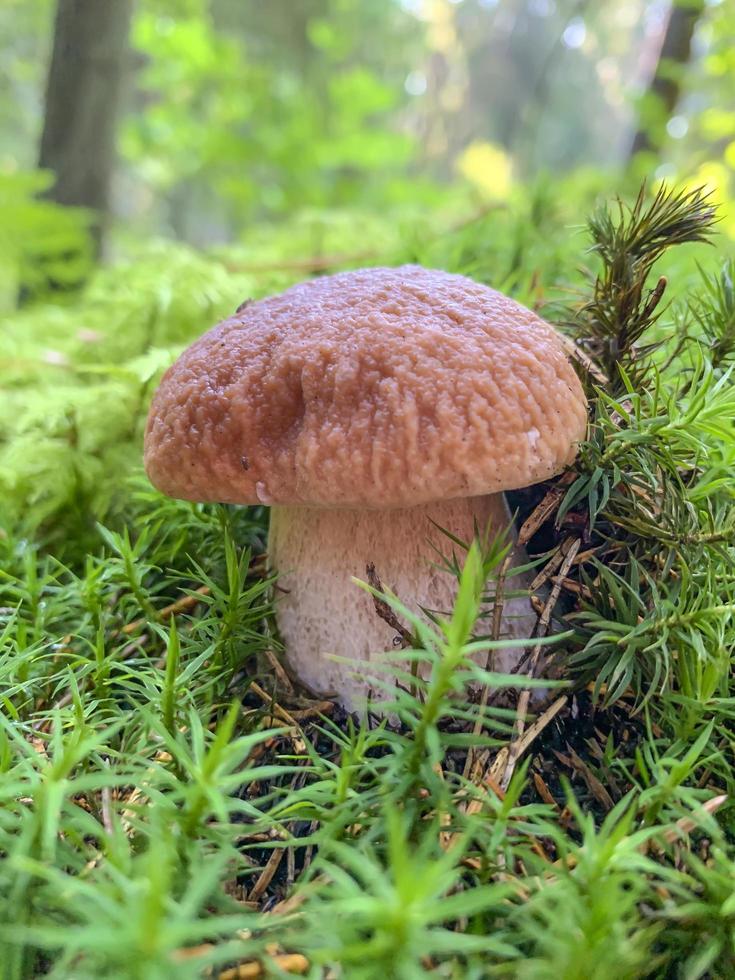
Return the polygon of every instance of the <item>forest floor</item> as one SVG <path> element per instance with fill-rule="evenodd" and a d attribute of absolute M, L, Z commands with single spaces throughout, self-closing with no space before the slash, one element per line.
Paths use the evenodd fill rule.
<path fill-rule="evenodd" d="M 162 498 L 139 475 L 119 476 L 140 453 L 139 427 L 154 379 L 201 323 L 192 316 L 195 289 L 208 313 L 228 297 L 233 274 L 178 254 L 169 259 L 186 298 L 151 287 L 151 305 L 182 332 L 163 341 L 154 316 L 144 324 L 135 356 L 121 357 L 122 336 L 110 327 L 104 360 L 89 353 L 89 333 L 42 366 L 43 377 L 28 374 L 28 344 L 46 351 L 49 331 L 78 318 L 81 307 L 32 309 L 8 327 L 15 354 L 3 384 L 19 396 L 4 425 L 2 457 L 8 511 L 0 541 L 0 973 L 5 980 L 30 978 L 311 977 L 503 977 L 540 978 L 732 977 L 735 973 L 735 500 L 731 479 L 735 456 L 735 296 L 731 262 L 713 272 L 679 271 L 696 283 L 668 307 L 658 263 L 672 247 L 708 241 L 716 214 L 703 193 L 663 191 L 624 207 L 599 208 L 589 222 L 596 271 L 583 278 L 572 305 L 558 315 L 590 397 L 590 432 L 572 469 L 555 480 L 512 497 L 521 539 L 535 563 L 532 593 L 539 620 L 517 675 L 500 678 L 479 669 L 470 654 L 495 642 L 492 614 L 509 573 L 502 539 L 447 544 L 448 572 L 460 580 L 452 617 L 435 623 L 409 613 L 393 595 L 382 596 L 413 636 L 414 650 L 390 654 L 422 661 L 424 679 L 390 693 L 387 708 L 361 719 L 300 692 L 285 673 L 271 625 L 273 580 L 265 573 L 266 510 L 185 503 Z M 145 280 L 111 271 L 90 286 L 85 329 L 102 331 L 118 305 Z M 476 270 L 488 229 L 480 222 L 458 230 L 450 250 L 458 271 Z M 527 699 L 541 666 L 557 682 L 541 704 Z M 104 402 L 108 437 L 95 433 L 93 419 Z M 527 280 L 538 291 L 532 249 Z"/>

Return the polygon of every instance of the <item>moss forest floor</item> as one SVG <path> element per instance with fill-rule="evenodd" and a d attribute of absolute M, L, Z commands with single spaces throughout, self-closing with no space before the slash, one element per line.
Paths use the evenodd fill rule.
<path fill-rule="evenodd" d="M 485 268 L 504 269 L 494 282 L 533 305 L 551 282 L 572 287 L 573 304 L 546 313 L 566 331 L 591 403 L 589 436 L 568 474 L 510 499 L 532 558 L 538 626 L 517 676 L 498 679 L 472 660 L 473 644 L 493 642 L 492 610 L 508 574 L 501 541 L 447 544 L 448 572 L 460 578 L 456 608 L 446 622 L 408 616 L 392 596 L 382 597 L 412 636 L 426 679 L 391 692 L 387 716 L 350 717 L 332 703 L 306 698 L 287 681 L 271 622 L 273 583 L 265 575 L 265 509 L 188 504 L 162 498 L 139 476 L 140 430 L 154 381 L 184 343 L 248 294 L 282 287 L 282 271 L 259 285 L 221 261 L 174 251 L 123 269 L 102 270 L 68 306 L 38 303 L 7 320 L 12 356 L 1 377 L 8 402 L 0 443 L 3 528 L 0 540 L 0 976 L 5 980 L 56 978 L 284 977 L 341 978 L 496 977 L 544 978 L 735 977 L 735 580 L 733 468 L 735 464 L 735 301 L 731 260 L 699 270 L 689 249 L 712 236 L 713 209 L 700 192 L 661 192 L 628 206 L 598 207 L 589 223 L 594 268 L 578 275 L 579 242 L 563 249 L 554 209 L 480 217 L 419 250 L 406 246 L 384 261 L 416 260 L 482 276 Z M 559 685 L 526 711 L 527 672 L 542 666 Z"/>

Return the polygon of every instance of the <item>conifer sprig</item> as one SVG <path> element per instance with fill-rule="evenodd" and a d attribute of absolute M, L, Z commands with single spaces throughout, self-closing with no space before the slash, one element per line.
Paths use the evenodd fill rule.
<path fill-rule="evenodd" d="M 642 337 L 658 320 L 662 311 L 660 304 L 667 285 L 666 277 L 660 277 L 652 286 L 649 280 L 653 267 L 669 248 L 686 243 L 709 242 L 717 219 L 716 209 L 710 194 L 703 188 L 684 190 L 663 186 L 649 200 L 644 184 L 630 208 L 618 198 L 615 205 L 602 204 L 591 215 L 588 224 L 593 250 L 599 257 L 603 266 L 595 279 L 590 298 L 582 302 L 572 315 L 571 325 L 579 343 L 597 363 L 608 378 L 610 391 L 618 393 L 623 387 L 618 368 L 620 364 L 636 382 L 645 374 L 650 355 L 661 343 L 655 339 L 641 346 Z"/>

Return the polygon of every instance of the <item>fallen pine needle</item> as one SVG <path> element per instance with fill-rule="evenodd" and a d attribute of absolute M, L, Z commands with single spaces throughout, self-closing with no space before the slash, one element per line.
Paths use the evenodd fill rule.
<path fill-rule="evenodd" d="M 566 704 L 568 700 L 568 695 L 562 695 L 545 710 L 534 723 L 529 726 L 515 743 L 516 761 L 530 746 L 533 742 Z M 510 746 L 506 746 L 499 751 L 487 774 L 497 781 L 506 770 L 510 753 Z"/>
<path fill-rule="evenodd" d="M 700 825 L 701 818 L 706 815 L 712 815 L 724 805 L 728 798 L 725 793 L 712 798 L 706 802 L 692 814 L 679 819 L 674 826 L 663 832 L 663 839 L 669 844 L 673 843 L 682 836 L 690 833 Z M 642 846 L 647 848 L 649 841 Z"/>
<path fill-rule="evenodd" d="M 334 710 L 335 704 L 333 701 L 325 700 L 312 703 L 309 707 L 293 710 L 289 713 L 298 721 L 308 720 L 323 714 L 328 714 Z"/>
<path fill-rule="evenodd" d="M 537 628 L 537 637 L 543 637 L 548 629 L 552 613 L 560 594 L 562 584 L 581 546 L 581 540 L 566 539 L 561 545 L 560 554 L 564 554 L 564 558 L 539 620 Z M 530 699 L 530 689 L 523 689 L 519 698 L 516 715 L 516 735 L 508 747 L 506 764 L 499 781 L 504 790 L 508 787 L 520 755 L 520 746 L 525 726 L 525 719 Z M 539 641 L 533 648 L 528 669 L 528 676 L 533 679 L 541 652 L 541 644 Z"/>
<path fill-rule="evenodd" d="M 302 954 L 281 954 L 270 957 L 270 962 L 265 964 L 258 961 L 249 961 L 223 971 L 218 974 L 218 980 L 257 980 L 270 975 L 271 971 L 267 967 L 271 965 L 283 972 L 298 975 L 304 975 L 309 969 L 309 961 Z"/>
<path fill-rule="evenodd" d="M 294 695 L 294 687 L 292 682 L 282 663 L 272 650 L 265 650 L 265 656 L 279 681 L 283 687 L 284 691 L 288 697 Z"/>
<path fill-rule="evenodd" d="M 712 815 L 720 809 L 729 798 L 725 793 L 710 799 L 690 815 L 681 818 L 671 827 L 663 831 L 662 836 L 665 842 L 669 844 L 674 843 L 682 837 L 690 833 L 700 825 L 702 817 Z M 566 867 L 571 870 L 578 863 L 575 854 L 568 854 L 563 858 L 553 862 L 552 867 Z M 640 853 L 645 854 L 656 844 L 656 838 L 653 836 L 641 844 L 637 849 Z"/>
<path fill-rule="evenodd" d="M 275 848 L 248 896 L 249 901 L 254 901 L 258 900 L 267 888 L 280 864 L 285 852 L 284 848 Z"/>
<path fill-rule="evenodd" d="M 559 807 L 542 776 L 538 772 L 533 772 L 532 775 L 533 780 L 536 790 L 544 802 L 553 807 L 558 813 Z"/>
<path fill-rule="evenodd" d="M 272 696 L 254 681 L 250 681 L 249 690 L 253 693 L 265 704 L 269 707 L 273 718 L 277 718 L 295 729 L 297 733 L 302 733 L 300 726 L 296 719 L 285 709 L 274 700 Z M 292 743 L 297 754 L 303 754 L 306 750 L 305 743 L 299 734 L 295 734 L 291 736 Z"/>
<path fill-rule="evenodd" d="M 202 597 L 208 595 L 210 591 L 209 587 L 205 586 L 201 586 L 192 594 L 187 594 L 164 608 L 158 613 L 160 620 L 165 620 L 189 609 L 196 605 Z M 121 632 L 124 634 L 131 634 L 135 632 L 146 625 L 148 621 L 146 618 L 141 618 L 123 626 Z"/>

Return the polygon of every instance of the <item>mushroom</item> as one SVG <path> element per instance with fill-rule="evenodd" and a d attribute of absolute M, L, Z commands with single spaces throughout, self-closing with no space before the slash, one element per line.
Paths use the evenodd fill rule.
<path fill-rule="evenodd" d="M 270 506 L 269 560 L 283 588 L 274 608 L 289 667 L 314 692 L 334 691 L 349 710 L 363 705 L 368 686 L 353 662 L 366 662 L 394 646 L 395 629 L 377 615 L 370 596 L 355 586 L 351 577 L 365 578 L 368 563 L 407 606 L 450 611 L 457 583 L 433 564 L 426 538 L 436 525 L 467 541 L 476 524 L 500 530 L 511 520 L 502 491 L 533 485 L 562 471 L 573 459 L 586 428 L 586 399 L 559 335 L 537 315 L 502 294 L 462 276 L 413 266 L 356 270 L 306 281 L 278 295 L 248 304 L 195 342 L 165 374 L 151 406 L 145 441 L 145 465 L 151 482 L 167 495 L 193 500 Z M 505 614 L 503 635 L 525 635 L 535 621 L 527 599 L 511 601 Z M 495 669 L 509 670 L 518 659 L 517 649 L 505 649 L 495 657 Z"/>

